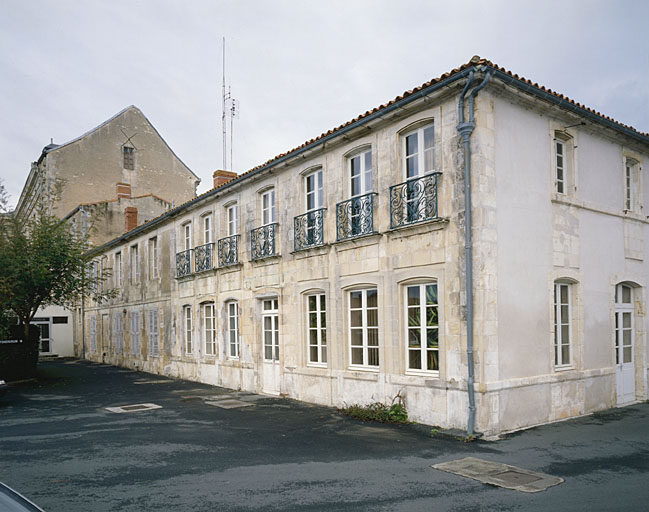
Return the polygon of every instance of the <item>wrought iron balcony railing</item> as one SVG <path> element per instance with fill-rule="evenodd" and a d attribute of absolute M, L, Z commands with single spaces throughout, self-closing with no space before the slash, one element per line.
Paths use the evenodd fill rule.
<path fill-rule="evenodd" d="M 294 217 L 294 250 L 296 251 L 313 247 L 319 246 L 323 244 L 323 223 L 325 207 Z"/>
<path fill-rule="evenodd" d="M 237 264 L 239 262 L 238 259 L 239 235 L 235 235 L 227 237 L 218 240 L 218 267 L 224 267 Z"/>
<path fill-rule="evenodd" d="M 176 254 L 176 277 L 179 278 L 184 277 L 192 273 L 191 268 L 191 258 L 192 248 L 187 250 L 183 251 Z"/>
<path fill-rule="evenodd" d="M 277 223 L 273 223 L 251 230 L 251 260 L 257 260 L 276 255 L 276 236 L 278 224 Z"/>
<path fill-rule="evenodd" d="M 194 269 L 196 273 L 211 270 L 213 267 L 213 255 L 214 243 L 209 243 L 204 245 L 198 246 L 194 248 Z"/>
<path fill-rule="evenodd" d="M 412 179 L 400 184 L 390 187 L 390 221 L 391 228 L 395 228 L 438 218 L 438 176 L 442 173 L 437 172 L 418 178 Z"/>
<path fill-rule="evenodd" d="M 355 197 L 337 204 L 336 209 L 337 240 L 339 241 L 364 235 L 374 233 L 373 215 L 376 192 Z"/>

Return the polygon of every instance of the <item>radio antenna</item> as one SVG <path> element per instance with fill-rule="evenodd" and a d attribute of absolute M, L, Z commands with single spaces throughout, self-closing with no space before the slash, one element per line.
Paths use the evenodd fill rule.
<path fill-rule="evenodd" d="M 230 171 L 233 167 L 233 119 L 239 115 L 239 104 L 232 96 L 231 91 L 231 87 L 227 85 L 227 93 L 226 89 L 225 56 L 225 38 L 224 36 L 222 41 L 223 49 L 222 95 L 222 126 L 223 148 L 223 170 L 228 170 L 227 155 L 227 122 L 226 117 L 230 116 Z"/>

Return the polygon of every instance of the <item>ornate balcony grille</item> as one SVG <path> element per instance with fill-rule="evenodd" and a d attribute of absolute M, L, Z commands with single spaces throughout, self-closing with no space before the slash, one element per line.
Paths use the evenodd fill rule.
<path fill-rule="evenodd" d="M 276 254 L 276 234 L 278 225 L 277 223 L 273 223 L 251 230 L 251 259 L 255 260 L 277 255 Z"/>
<path fill-rule="evenodd" d="M 218 266 L 223 267 L 238 264 L 238 257 L 239 235 L 234 235 L 218 240 Z"/>
<path fill-rule="evenodd" d="M 438 218 L 438 176 L 442 173 L 436 172 L 420 178 L 412 179 L 400 184 L 390 187 L 390 208 L 391 228 L 396 228 L 401 226 L 413 224 Z"/>
<path fill-rule="evenodd" d="M 209 243 L 194 248 L 194 268 L 196 273 L 211 270 L 213 267 L 213 255 L 214 243 Z"/>
<path fill-rule="evenodd" d="M 325 208 L 321 208 L 296 217 L 294 219 L 294 250 L 296 251 L 313 247 L 319 246 L 323 244 L 323 221 Z"/>
<path fill-rule="evenodd" d="M 364 235 L 374 233 L 373 217 L 374 205 L 376 193 L 370 193 L 364 195 L 355 197 L 337 204 L 336 209 L 337 240 L 339 241 Z"/>
<path fill-rule="evenodd" d="M 187 250 L 183 251 L 176 254 L 176 277 L 179 278 L 184 277 L 191 274 L 191 257 L 192 249 Z"/>

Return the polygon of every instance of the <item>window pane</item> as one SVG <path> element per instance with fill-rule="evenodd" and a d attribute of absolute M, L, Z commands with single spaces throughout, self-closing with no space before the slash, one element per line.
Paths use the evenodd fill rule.
<path fill-rule="evenodd" d="M 362 320 L 362 312 L 363 311 L 360 310 L 356 311 L 351 311 L 350 319 L 350 323 L 352 327 L 360 327 L 363 325 Z"/>
<path fill-rule="evenodd" d="M 436 329 L 428 329 L 427 332 L 427 347 L 430 348 L 438 348 L 439 344 L 438 335 L 438 330 Z"/>
<path fill-rule="evenodd" d="M 327 341 L 326 338 L 326 330 L 322 329 L 321 332 L 321 341 L 322 345 L 326 345 Z"/>
<path fill-rule="evenodd" d="M 354 346 L 362 346 L 363 337 L 362 334 L 362 330 L 358 329 L 352 329 L 351 332 L 351 345 Z"/>
<path fill-rule="evenodd" d="M 369 348 L 368 351 L 368 365 L 373 366 L 378 366 L 379 364 L 379 355 L 378 348 Z"/>
<path fill-rule="evenodd" d="M 627 286 L 623 286 L 622 289 L 622 302 L 628 304 L 632 303 L 631 302 L 631 288 Z"/>
<path fill-rule="evenodd" d="M 318 351 L 317 346 L 312 346 L 310 349 L 310 361 L 313 362 L 318 362 Z"/>
<path fill-rule="evenodd" d="M 362 348 L 352 348 L 352 364 L 356 364 L 360 365 L 363 364 L 363 352 Z"/>
<path fill-rule="evenodd" d="M 326 326 L 326 313 L 323 311 L 320 316 L 321 324 L 321 328 L 323 328 L 323 330 Z"/>
<path fill-rule="evenodd" d="M 561 337 L 562 343 L 569 343 L 570 336 L 569 331 L 569 325 L 561 325 Z"/>
<path fill-rule="evenodd" d="M 324 311 L 326 310 L 325 303 L 325 295 L 323 294 L 324 295 L 320 295 L 320 307 L 322 311 Z"/>
<path fill-rule="evenodd" d="M 561 308 L 560 312 L 561 314 L 561 319 L 562 323 L 566 323 L 569 321 L 569 317 L 568 306 L 566 305 L 562 305 Z"/>
<path fill-rule="evenodd" d="M 412 369 L 421 369 L 421 351 L 419 350 L 410 350 L 409 353 L 409 368 Z"/>
<path fill-rule="evenodd" d="M 414 327 L 418 327 L 421 325 L 420 310 L 418 307 L 416 308 L 409 308 L 408 311 L 408 326 Z"/>
<path fill-rule="evenodd" d="M 309 340 L 311 345 L 317 345 L 317 340 L 318 342 L 317 335 L 317 331 L 315 330 L 310 330 L 309 333 Z"/>
<path fill-rule="evenodd" d="M 370 289 L 372 290 L 367 290 L 367 306 L 370 307 L 377 307 L 377 290 L 375 289 Z"/>
<path fill-rule="evenodd" d="M 411 286 L 407 288 L 408 296 L 408 305 L 419 305 L 420 299 L 420 287 L 418 286 Z"/>
<path fill-rule="evenodd" d="M 561 303 L 563 304 L 567 304 L 568 302 L 568 286 L 566 285 L 560 285 L 560 295 Z"/>
<path fill-rule="evenodd" d="M 427 307 L 426 310 L 426 317 L 427 326 L 438 326 L 438 311 L 437 306 L 433 306 L 431 307 Z"/>
<path fill-rule="evenodd" d="M 630 347 L 624 347 L 623 352 L 623 362 L 626 363 L 631 363 L 632 361 L 632 348 Z"/>
<path fill-rule="evenodd" d="M 421 345 L 421 333 L 420 329 L 408 329 L 408 343 L 409 347 L 420 347 Z"/>
<path fill-rule="evenodd" d="M 431 285 L 426 285 L 426 304 L 429 305 L 437 304 L 437 287 L 436 283 Z"/>
<path fill-rule="evenodd" d="M 631 345 L 632 341 L 632 334 L 631 330 L 623 330 L 622 332 L 622 336 L 623 344 L 625 347 Z"/>
<path fill-rule="evenodd" d="M 406 156 L 410 156 L 416 154 L 418 151 L 418 136 L 416 132 L 412 134 L 407 136 L 405 140 L 406 140 Z"/>
<path fill-rule="evenodd" d="M 377 327 L 378 325 L 378 311 L 376 310 L 368 310 L 367 313 L 367 323 L 368 327 Z"/>
<path fill-rule="evenodd" d="M 353 308 L 361 308 L 362 306 L 362 292 L 360 291 L 354 291 L 350 293 L 350 307 Z"/>
<path fill-rule="evenodd" d="M 327 361 L 327 352 L 326 347 L 323 346 L 321 350 L 321 361 L 319 362 L 326 363 Z"/>
<path fill-rule="evenodd" d="M 623 328 L 630 328 L 631 326 L 631 313 L 628 312 L 624 312 L 622 316 L 623 320 Z"/>
<path fill-rule="evenodd" d="M 266 345 L 264 351 L 264 355 L 265 359 L 270 360 L 272 359 L 272 346 L 268 345 Z"/>
<path fill-rule="evenodd" d="M 562 364 L 569 364 L 570 362 L 569 349 L 569 345 L 562 345 L 561 349 L 562 359 Z"/>
<path fill-rule="evenodd" d="M 367 335 L 368 341 L 368 345 L 371 346 L 378 346 L 378 329 L 368 329 Z"/>
<path fill-rule="evenodd" d="M 439 365 L 438 352 L 436 351 L 428 351 L 427 354 L 427 369 L 433 371 L 438 371 L 439 369 Z"/>
<path fill-rule="evenodd" d="M 310 313 L 309 316 L 309 327 L 312 328 L 316 328 L 317 326 L 317 313 Z"/>

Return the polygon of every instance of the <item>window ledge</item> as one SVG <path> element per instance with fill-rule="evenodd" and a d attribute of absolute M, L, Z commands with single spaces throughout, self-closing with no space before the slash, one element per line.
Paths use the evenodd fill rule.
<path fill-rule="evenodd" d="M 437 218 L 415 223 L 402 225 L 386 231 L 386 234 L 392 237 L 405 236 L 403 237 L 417 235 L 429 231 L 443 230 L 448 224 L 450 219 L 439 217 Z"/>
<path fill-rule="evenodd" d="M 318 369 L 324 369 L 326 370 L 328 368 L 327 363 L 307 363 L 307 365 L 305 365 L 309 368 Z"/>
<path fill-rule="evenodd" d="M 215 269 L 221 273 L 227 273 L 239 271 L 243 268 L 243 263 L 239 262 L 237 263 L 236 263 L 224 266 L 218 267 Z"/>
<path fill-rule="evenodd" d="M 281 258 L 281 254 L 277 254 L 272 256 L 268 256 L 261 258 L 251 260 L 251 264 L 254 266 L 262 266 L 274 264 L 278 262 Z"/>
<path fill-rule="evenodd" d="M 365 377 L 365 375 L 374 375 L 378 376 L 379 371 L 380 373 L 380 368 L 378 367 L 369 367 L 353 366 L 349 366 L 348 371 L 353 372 L 360 374 L 357 376 L 361 376 L 362 374 L 366 374 L 362 376 Z"/>
<path fill-rule="evenodd" d="M 410 376 L 430 378 L 437 379 L 439 378 L 439 371 L 414 370 L 409 369 L 405 371 L 405 375 Z"/>
<path fill-rule="evenodd" d="M 567 365 L 563 366 L 555 366 L 554 369 L 555 372 L 562 372 L 575 370 L 574 366 L 570 365 Z"/>
<path fill-rule="evenodd" d="M 303 248 L 289 252 L 296 258 L 303 258 L 318 255 L 326 254 L 331 244 L 327 243 L 316 245 Z"/>
<path fill-rule="evenodd" d="M 375 232 L 363 235 L 334 242 L 330 245 L 336 246 L 336 250 L 343 250 L 352 249 L 357 247 L 361 247 L 377 243 L 379 239 L 383 236 L 381 232 Z"/>

